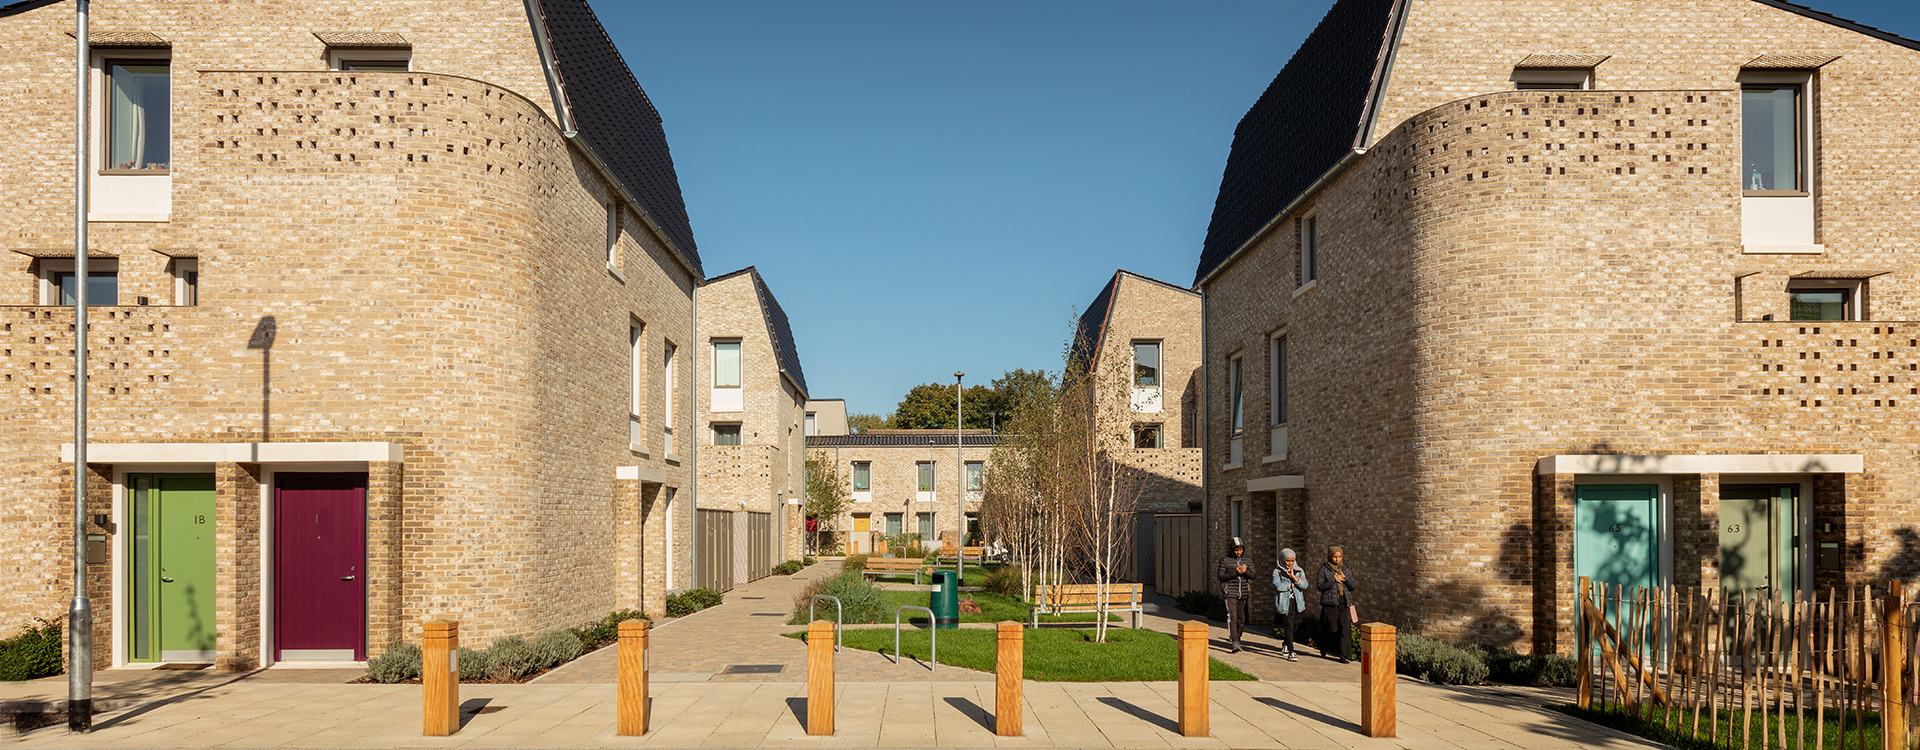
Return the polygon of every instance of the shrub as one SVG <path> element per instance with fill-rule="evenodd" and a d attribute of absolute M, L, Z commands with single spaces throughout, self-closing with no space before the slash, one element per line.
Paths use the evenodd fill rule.
<path fill-rule="evenodd" d="M 19 634 L 0 641 L 0 680 L 15 681 L 60 674 L 64 671 L 62 653 L 63 629 L 60 623 L 36 617 L 37 625 L 29 625 Z"/>
<path fill-rule="evenodd" d="M 809 567 L 816 564 L 819 560 L 813 556 L 806 556 L 802 558 L 803 567 Z"/>
<path fill-rule="evenodd" d="M 1223 622 L 1227 619 L 1226 605 L 1223 597 L 1208 591 L 1201 590 L 1188 592 L 1176 597 L 1176 606 L 1183 612 L 1200 615 L 1208 619 Z"/>
<path fill-rule="evenodd" d="M 781 563 L 773 567 L 771 571 L 773 575 L 792 575 L 802 570 L 806 565 L 798 560 L 790 560 Z"/>
<path fill-rule="evenodd" d="M 396 641 L 381 655 L 368 661 L 367 675 L 376 682 L 385 683 L 397 683 L 420 677 L 422 673 L 422 651 L 418 645 L 402 641 Z"/>
<path fill-rule="evenodd" d="M 671 616 L 683 616 L 723 603 L 723 595 L 719 592 L 705 588 L 694 588 L 675 594 L 669 595 L 667 599 L 667 614 Z"/>
<path fill-rule="evenodd" d="M 870 555 L 861 554 L 859 555 L 850 555 L 843 560 L 842 570 L 859 570 L 865 567 Z"/>
<path fill-rule="evenodd" d="M 457 650 L 456 656 L 459 674 L 460 682 L 476 682 L 490 678 L 493 674 L 493 660 L 487 651 L 462 647 Z"/>
<path fill-rule="evenodd" d="M 525 640 L 517 636 L 512 636 L 495 640 L 488 651 L 493 663 L 495 679 L 515 680 L 528 676 L 541 668 L 540 657 Z"/>
<path fill-rule="evenodd" d="M 638 610 L 625 609 L 612 612 L 601 620 L 584 628 L 569 629 L 573 634 L 580 639 L 585 649 L 594 649 L 617 638 L 619 623 L 629 620 L 650 619 Z"/>
<path fill-rule="evenodd" d="M 881 590 L 857 571 L 846 571 L 835 577 L 820 580 L 807 587 L 794 602 L 794 613 L 788 624 L 806 624 L 809 601 L 816 594 L 835 596 L 841 603 L 843 622 L 848 624 L 888 622 L 891 615 Z M 824 603 L 814 610 L 824 620 L 832 610 L 832 605 Z"/>
<path fill-rule="evenodd" d="M 987 569 L 982 581 L 982 589 L 988 592 L 1021 598 L 1026 598 L 1023 589 L 1022 571 L 1019 567 L 1012 565 L 1004 565 Z"/>
<path fill-rule="evenodd" d="M 1555 654 L 1522 655 L 1508 650 L 1501 649 L 1484 652 L 1484 658 L 1492 681 L 1512 684 L 1547 687 L 1574 687 L 1577 683 L 1577 667 L 1571 658 Z"/>
<path fill-rule="evenodd" d="M 1479 684 L 1487 679 L 1489 672 L 1487 665 L 1475 650 L 1455 646 L 1440 641 L 1409 633 L 1401 633 L 1396 640 L 1397 672 L 1439 684 Z"/>
<path fill-rule="evenodd" d="M 585 650 L 581 640 L 571 632 L 564 630 L 555 630 L 540 635 L 531 646 L 540 668 L 548 668 L 563 664 L 579 657 Z"/>

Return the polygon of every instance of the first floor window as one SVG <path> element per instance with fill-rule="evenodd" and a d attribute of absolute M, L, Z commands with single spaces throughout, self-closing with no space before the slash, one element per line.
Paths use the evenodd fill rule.
<path fill-rule="evenodd" d="M 1160 424 L 1143 424 L 1134 426 L 1134 448 L 1158 448 L 1163 447 L 1163 432 Z"/>
<path fill-rule="evenodd" d="M 1287 340 L 1286 336 L 1276 336 L 1270 339 L 1270 423 L 1274 428 L 1288 423 Z"/>
<path fill-rule="evenodd" d="M 169 62 L 163 59 L 133 60 L 108 60 L 106 67 L 109 94 L 106 129 L 107 164 L 109 169 L 166 171 L 169 167 L 170 115 L 170 85 Z"/>
<path fill-rule="evenodd" d="M 1230 434 L 1237 437 L 1243 433 L 1244 425 L 1244 393 L 1242 371 L 1242 358 L 1236 355 L 1230 359 L 1228 375 L 1229 381 L 1230 411 Z"/>
<path fill-rule="evenodd" d="M 1134 387 L 1149 388 L 1158 387 L 1160 383 L 1160 343 L 1156 341 L 1138 341 L 1133 343 L 1134 359 Z"/>
<path fill-rule="evenodd" d="M 714 388 L 739 388 L 741 384 L 741 343 L 737 341 L 714 343 Z"/>
<path fill-rule="evenodd" d="M 1748 194 L 1802 193 L 1803 187 L 1802 128 L 1803 115 L 1802 88 L 1797 84 L 1747 84 L 1742 91 L 1742 188 Z"/>
<path fill-rule="evenodd" d="M 194 258 L 177 258 L 172 261 L 172 269 L 175 285 L 175 304 L 179 306 L 195 306 L 198 302 L 198 260 Z"/>
<path fill-rule="evenodd" d="M 1315 281 L 1318 273 L 1317 242 L 1317 217 L 1309 216 L 1302 221 L 1299 277 L 1301 285 Z"/>
<path fill-rule="evenodd" d="M 869 491 L 871 487 L 871 462 L 854 462 L 852 466 L 852 483 L 854 491 Z"/>
<path fill-rule="evenodd" d="M 1788 288 L 1789 297 L 1790 319 L 1794 321 L 1844 321 L 1865 319 L 1861 309 L 1861 297 L 1864 290 L 1864 282 L 1857 283 L 1850 280 L 1812 280 L 1803 282 L 1796 282 Z"/>
<path fill-rule="evenodd" d="M 717 424 L 713 425 L 714 445 L 721 446 L 741 446 L 741 426 L 738 422 L 730 424 Z"/>
<path fill-rule="evenodd" d="M 966 483 L 966 490 L 973 492 L 983 491 L 984 483 L 984 463 L 975 461 L 965 463 Z"/>
<path fill-rule="evenodd" d="M 922 492 L 932 492 L 935 488 L 935 462 L 919 462 L 917 466 L 918 472 L 918 490 Z"/>

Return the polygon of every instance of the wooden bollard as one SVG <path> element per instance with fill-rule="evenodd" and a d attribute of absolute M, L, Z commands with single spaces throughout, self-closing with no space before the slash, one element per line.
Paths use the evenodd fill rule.
<path fill-rule="evenodd" d="M 1396 729 L 1397 633 L 1393 626 L 1382 623 L 1365 623 L 1360 626 L 1362 674 L 1361 679 L 1361 726 L 1363 734 L 1377 738 L 1395 736 Z"/>
<path fill-rule="evenodd" d="M 649 730 L 650 716 L 648 673 L 648 657 L 650 622 L 646 620 L 627 620 L 619 623 L 618 639 L 617 710 L 617 734 L 621 736 L 641 736 Z"/>
<path fill-rule="evenodd" d="M 457 658 L 458 640 L 458 625 L 455 621 L 435 619 L 424 623 L 422 648 L 423 736 L 450 736 L 459 730 L 459 687 Z"/>
<path fill-rule="evenodd" d="M 1907 727 L 1902 679 L 1905 668 L 1906 649 L 1891 645 L 1883 649 L 1881 697 L 1883 695 L 1881 718 L 1883 750 L 1905 750 L 1907 746 Z M 1908 642 L 1905 635 L 1906 617 L 1902 580 L 1891 580 L 1884 607 L 1882 644 L 1904 644 Z"/>
<path fill-rule="evenodd" d="M 1178 653 L 1178 708 L 1180 733 L 1187 737 L 1208 737 L 1210 724 L 1209 695 L 1210 664 L 1207 652 L 1209 629 L 1205 623 L 1186 621 L 1179 624 L 1177 641 Z"/>
<path fill-rule="evenodd" d="M 997 634 L 995 735 L 1009 737 L 1022 736 L 1022 696 L 1024 661 L 1023 655 L 1024 627 L 1020 622 L 1005 621 L 998 623 Z"/>
<path fill-rule="evenodd" d="M 807 639 L 808 662 L 807 697 L 807 734 L 814 736 L 830 736 L 834 734 L 834 659 L 835 625 L 830 621 L 817 620 L 809 624 Z"/>

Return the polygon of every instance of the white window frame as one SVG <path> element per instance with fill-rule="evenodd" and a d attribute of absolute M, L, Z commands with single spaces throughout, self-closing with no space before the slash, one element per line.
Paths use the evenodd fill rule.
<path fill-rule="evenodd" d="M 173 305 L 178 306 L 197 306 L 199 297 L 199 265 L 197 257 L 172 258 L 169 270 L 174 282 Z"/>
<path fill-rule="evenodd" d="M 1236 352 L 1228 356 L 1227 376 L 1228 380 L 1229 412 L 1227 420 L 1229 443 L 1228 460 L 1225 468 L 1237 468 L 1242 465 L 1242 455 L 1244 436 L 1244 404 L 1245 400 L 1243 356 L 1241 352 Z"/>
<path fill-rule="evenodd" d="M 59 274 L 70 274 L 75 272 L 75 264 L 73 258 L 41 258 L 39 262 L 39 305 L 44 306 L 65 306 L 60 303 L 58 286 L 55 277 Z M 119 271 L 117 258 L 90 258 L 88 262 L 89 275 L 113 273 L 117 276 Z M 118 299 L 111 305 L 105 305 L 89 300 L 89 307 L 114 306 L 121 304 Z M 116 297 L 125 295 L 116 293 Z"/>
<path fill-rule="evenodd" d="M 606 240 L 605 263 L 608 270 L 619 273 L 619 245 L 622 228 L 621 213 L 618 201 L 609 199 L 604 206 L 606 213 Z"/>
<path fill-rule="evenodd" d="M 938 476 L 938 461 L 917 461 L 916 465 L 916 501 L 923 502 L 933 501 L 937 496 Z M 923 475 L 929 479 L 930 488 L 922 489 L 920 480 Z M 923 467 L 931 467 L 923 470 Z"/>
<path fill-rule="evenodd" d="M 675 519 L 673 511 L 673 502 L 675 498 L 676 488 L 664 485 L 660 490 L 662 497 L 662 505 L 665 516 L 665 542 L 666 554 L 665 577 L 665 587 L 669 592 L 676 591 L 675 566 Z"/>
<path fill-rule="evenodd" d="M 915 524 L 914 535 L 922 541 L 924 546 L 931 546 L 932 542 L 937 542 L 938 524 L 938 511 L 917 511 L 914 515 Z"/>
<path fill-rule="evenodd" d="M 645 401 L 645 382 L 648 371 L 646 366 L 645 323 L 636 317 L 629 318 L 629 446 L 632 451 L 645 452 L 642 412 Z"/>
<path fill-rule="evenodd" d="M 744 412 L 745 348 L 742 338 L 711 338 L 709 347 L 710 377 L 709 410 L 716 412 Z M 734 385 L 721 385 L 720 351 L 730 345 L 735 353 Z"/>
<path fill-rule="evenodd" d="M 870 499 L 857 496 L 864 494 L 870 496 L 872 489 L 872 461 L 852 461 L 850 472 L 850 485 L 856 500 Z M 859 486 L 859 473 L 863 466 L 866 470 L 867 476 L 866 488 Z"/>
<path fill-rule="evenodd" d="M 675 455 L 674 427 L 676 371 L 677 346 L 671 340 L 664 343 L 663 388 L 663 455 L 670 458 Z"/>
<path fill-rule="evenodd" d="M 173 51 L 169 48 L 95 48 L 89 62 L 92 92 L 90 148 L 96 166 L 89 178 L 88 221 L 137 222 L 168 222 L 171 216 L 171 167 L 177 156 L 171 143 L 182 139 L 170 117 L 179 87 L 179 77 L 171 74 Z M 112 170 L 109 125 L 112 95 L 108 63 L 121 60 L 134 61 L 147 60 L 164 62 L 169 65 L 169 168 L 165 170 Z"/>
<path fill-rule="evenodd" d="M 1300 275 L 1299 288 L 1303 289 L 1317 284 L 1320 269 L 1317 234 L 1317 214 L 1311 214 L 1302 218 L 1301 225 L 1300 265 L 1298 270 Z"/>
<path fill-rule="evenodd" d="M 1266 459 L 1270 461 L 1284 460 L 1288 453 L 1289 423 L 1291 402 L 1289 396 L 1288 341 L 1285 329 L 1269 335 L 1268 341 L 1269 363 L 1269 414 L 1270 430 L 1269 453 Z"/>
<path fill-rule="evenodd" d="M 1163 411 L 1165 375 L 1166 348 L 1164 339 L 1134 339 L 1129 344 L 1129 362 L 1134 366 L 1129 369 L 1128 377 L 1131 410 L 1140 413 L 1159 413 Z M 1142 386 L 1138 384 L 1137 369 L 1139 365 L 1138 355 L 1139 347 L 1144 344 L 1152 344 L 1155 348 L 1156 360 L 1153 364 L 1155 371 L 1155 386 Z"/>
<path fill-rule="evenodd" d="M 1515 68 L 1510 78 L 1515 90 L 1587 90 L 1592 88 L 1593 70 L 1589 68 Z"/>
<path fill-rule="evenodd" d="M 1816 75 L 1812 70 L 1741 70 L 1738 76 L 1739 107 L 1744 110 L 1747 89 L 1774 86 L 1798 87 L 1796 131 L 1798 190 L 1749 190 L 1750 176 L 1744 149 L 1745 121 L 1736 137 L 1741 139 L 1740 169 L 1736 173 L 1741 194 L 1743 251 L 1749 253 L 1821 253 L 1825 248 L 1817 243 L 1818 231 L 1815 220 L 1820 181 L 1814 123 L 1819 104 Z"/>
<path fill-rule="evenodd" d="M 985 474 L 985 461 L 965 461 L 964 466 L 964 474 L 966 482 L 966 491 L 969 499 L 976 499 L 984 492 Z"/>
<path fill-rule="evenodd" d="M 805 412 L 803 419 L 803 435 L 808 437 L 817 436 L 817 412 Z"/>
<path fill-rule="evenodd" d="M 408 48 L 380 48 L 372 49 L 350 48 L 329 48 L 327 52 L 327 61 L 329 69 L 337 71 L 347 71 L 346 65 L 350 63 L 367 62 L 404 62 L 406 70 L 411 71 L 412 50 Z M 387 71 L 354 71 L 358 72 L 389 72 Z"/>

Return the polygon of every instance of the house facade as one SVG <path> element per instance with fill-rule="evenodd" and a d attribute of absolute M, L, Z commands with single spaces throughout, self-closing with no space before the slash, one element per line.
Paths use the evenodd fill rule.
<path fill-rule="evenodd" d="M 1312 565 L 1340 544 L 1359 581 L 1360 615 L 1441 637 L 1548 651 L 1570 651 L 1576 580 L 1783 592 L 1915 576 L 1916 424 L 1915 203 L 1906 199 L 1920 144 L 1891 127 L 1920 85 L 1920 43 L 1777 0 L 1657 4 L 1610 0 L 1589 3 L 1339 0 L 1239 124 L 1195 278 L 1205 300 L 1205 474 L 1210 550 L 1239 535 L 1265 560 L 1290 545 Z M 1254 611 L 1271 614 L 1271 588 L 1256 584 Z"/>
<path fill-rule="evenodd" d="M 913 429 L 874 429 L 862 434 L 812 437 L 807 442 L 810 459 L 834 468 L 846 485 L 852 501 L 849 509 L 834 526 L 847 554 L 871 554 L 885 549 L 885 537 L 904 534 L 914 536 L 923 547 L 938 547 L 957 532 L 964 532 L 966 544 L 978 544 L 978 512 L 983 495 L 986 463 L 1001 437 L 988 430 L 968 429 L 962 437 L 951 430 Z"/>
<path fill-rule="evenodd" d="M 135 0 L 94 5 L 92 14 L 90 228 L 89 585 L 100 665 L 204 661 L 235 670 L 288 661 L 361 662 L 435 617 L 454 619 L 473 643 L 586 623 L 618 607 L 661 611 L 664 592 L 692 581 L 694 388 L 693 291 L 704 277 L 659 116 L 583 0 L 307 2 L 248 8 Z M 64 612 L 70 594 L 73 373 L 73 4 L 31 2 L 0 6 L 0 106 L 17 134 L 0 181 L 7 252 L 0 254 L 0 381 L 6 430 L 0 445 L 0 619 L 11 625 Z"/>
<path fill-rule="evenodd" d="M 708 280 L 697 292 L 704 379 L 699 390 L 700 422 L 698 469 L 699 483 L 701 586 L 721 590 L 769 575 L 772 565 L 802 556 L 804 484 L 806 382 L 788 318 L 757 269 L 751 267 Z"/>
<path fill-rule="evenodd" d="M 1119 463 L 1133 470 L 1138 512 L 1148 515 L 1198 512 L 1201 502 L 1198 416 L 1201 354 L 1200 297 L 1195 291 L 1120 269 L 1087 308 L 1080 319 L 1070 361 L 1093 375 L 1098 426 L 1114 434 L 1105 435 Z"/>

